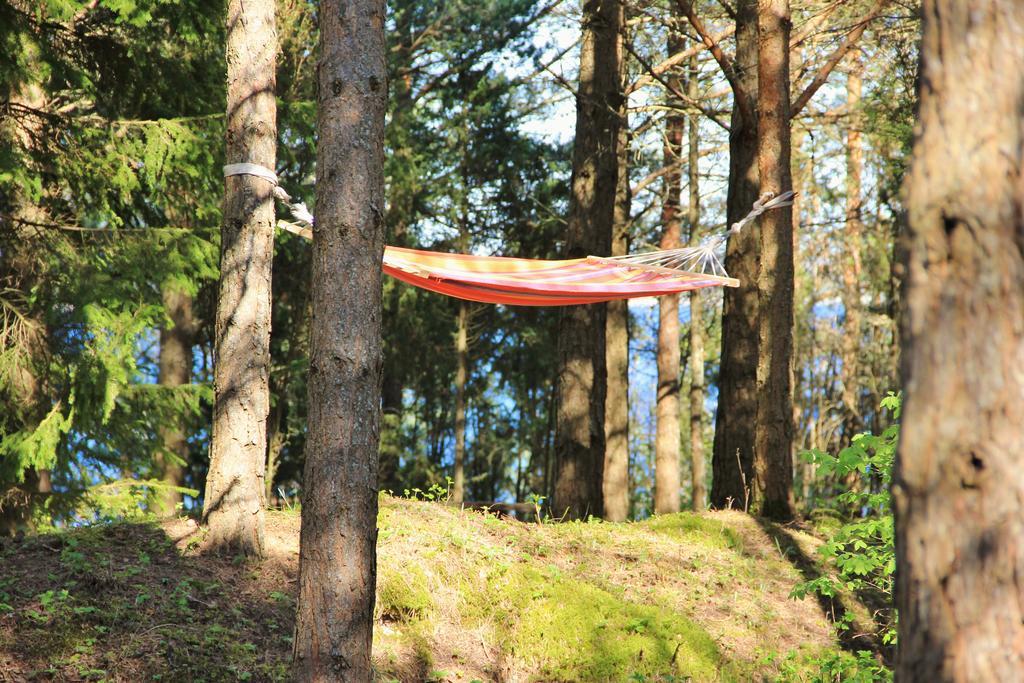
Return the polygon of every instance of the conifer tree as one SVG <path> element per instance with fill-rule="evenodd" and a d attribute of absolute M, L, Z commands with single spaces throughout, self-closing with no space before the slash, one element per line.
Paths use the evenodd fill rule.
<path fill-rule="evenodd" d="M 270 287 L 275 221 L 273 183 L 256 175 L 240 174 L 225 178 L 224 220 L 221 241 L 221 273 L 217 309 L 215 368 L 215 394 L 210 463 L 205 492 L 203 518 L 210 528 L 210 546 L 256 555 L 263 555 L 264 532 L 266 429 L 269 406 L 270 335 Z M 227 164 L 250 163 L 272 170 L 275 166 L 277 138 L 275 87 L 277 44 L 274 0 L 231 0 L 228 5 L 227 63 L 228 67 L 227 128 Z"/>

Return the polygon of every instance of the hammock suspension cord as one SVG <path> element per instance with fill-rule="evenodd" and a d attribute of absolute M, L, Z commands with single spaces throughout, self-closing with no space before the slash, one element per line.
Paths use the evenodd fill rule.
<path fill-rule="evenodd" d="M 591 256 L 566 260 L 546 260 L 442 253 L 385 246 L 382 268 L 385 273 L 420 288 L 467 300 L 498 304 L 534 306 L 573 305 L 668 294 L 715 286 L 739 287 L 739 281 L 728 277 L 718 254 L 730 237 L 766 211 L 792 204 L 792 191 L 779 194 L 765 193 L 755 202 L 751 211 L 727 230 L 708 236 L 697 246 L 610 257 Z M 241 163 L 224 166 L 224 176 L 249 175 L 261 178 L 273 186 L 273 196 L 288 207 L 295 223 L 280 221 L 278 227 L 312 240 L 313 217 L 303 202 L 295 202 L 279 184 L 275 172 L 257 164 Z"/>

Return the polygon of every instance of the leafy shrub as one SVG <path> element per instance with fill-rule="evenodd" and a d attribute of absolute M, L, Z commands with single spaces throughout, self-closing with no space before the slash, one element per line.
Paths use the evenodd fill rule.
<path fill-rule="evenodd" d="M 838 497 L 839 502 L 855 512 L 855 519 L 841 525 L 818 550 L 826 566 L 833 567 L 835 571 L 797 585 L 792 592 L 794 597 L 802 598 L 811 593 L 833 598 L 842 593 L 854 593 L 866 599 L 869 605 L 877 605 L 874 615 L 882 645 L 895 645 L 897 616 L 893 601 L 893 591 L 895 564 L 893 517 L 889 492 L 895 455 L 899 437 L 899 423 L 895 423 L 879 435 L 861 434 L 854 438 L 852 444 L 836 456 L 817 450 L 804 453 L 803 457 L 815 464 L 822 475 L 836 474 L 842 479 L 854 473 L 864 477 L 868 483 L 863 490 L 848 490 Z M 823 667 L 827 664 L 832 673 L 846 663 L 856 670 L 856 680 L 888 678 L 892 675 L 880 664 L 870 667 L 871 658 L 851 657 L 821 662 Z M 880 405 L 890 411 L 895 421 L 900 418 L 901 396 L 890 392 Z M 841 630 L 850 629 L 853 617 L 848 612 L 837 626 Z"/>

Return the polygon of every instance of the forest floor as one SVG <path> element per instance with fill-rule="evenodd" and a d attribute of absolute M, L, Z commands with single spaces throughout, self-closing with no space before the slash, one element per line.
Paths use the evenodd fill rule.
<path fill-rule="evenodd" d="M 380 681 L 624 681 L 811 680 L 810 661 L 839 647 L 821 604 L 789 598 L 792 587 L 814 571 L 815 538 L 801 529 L 771 526 L 736 512 L 668 515 L 637 523 L 525 523 L 427 502 L 382 497 L 374 658 Z M 217 681 L 287 680 L 297 587 L 299 516 L 293 512 L 270 512 L 267 518 L 267 558 L 259 563 L 204 554 L 204 532 L 192 519 L 103 525 L 6 541 L 0 547 L 0 680 Z"/>

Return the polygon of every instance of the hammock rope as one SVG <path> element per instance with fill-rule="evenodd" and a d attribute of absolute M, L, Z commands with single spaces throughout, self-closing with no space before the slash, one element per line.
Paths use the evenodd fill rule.
<path fill-rule="evenodd" d="M 386 246 L 383 259 L 383 271 L 391 276 L 423 289 L 466 300 L 495 304 L 537 306 L 577 305 L 623 299 L 666 295 L 700 288 L 722 286 L 739 287 L 739 281 L 728 276 L 718 254 L 730 237 L 768 210 L 790 205 L 796 193 L 789 191 L 781 194 L 765 193 L 755 202 L 751 211 L 727 230 L 708 236 L 697 246 L 609 257 L 589 256 L 581 259 L 545 260 L 443 253 Z M 224 166 L 224 175 L 253 175 L 273 184 L 273 196 L 288 207 L 296 223 L 279 221 L 279 227 L 311 241 L 314 218 L 303 202 L 295 202 L 279 184 L 275 172 L 256 164 L 245 163 Z"/>

